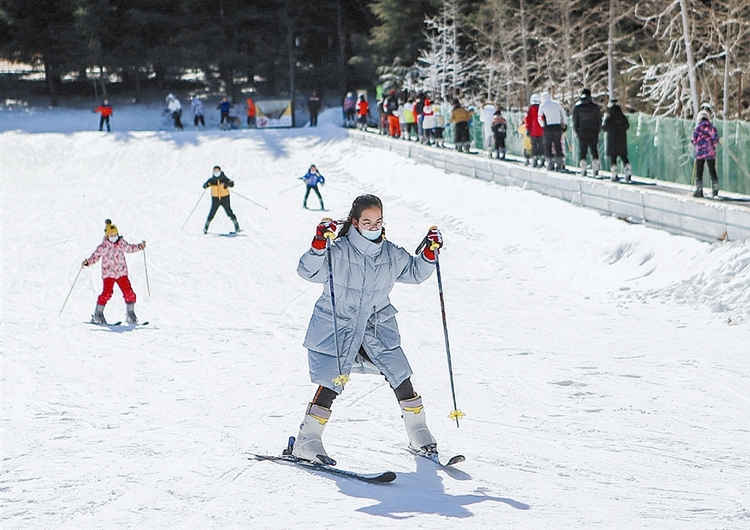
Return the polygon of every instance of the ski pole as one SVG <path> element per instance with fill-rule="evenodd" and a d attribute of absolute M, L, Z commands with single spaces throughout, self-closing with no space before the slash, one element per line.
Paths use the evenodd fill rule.
<path fill-rule="evenodd" d="M 331 239 L 336 235 L 332 232 L 328 231 L 323 234 L 326 239 L 326 253 L 328 265 L 329 283 L 331 297 L 331 301 L 334 341 L 339 375 L 333 381 L 336 386 L 344 386 L 348 381 L 348 376 L 342 374 L 340 351 L 339 340 L 338 342 L 336 307 L 334 289 L 334 284 L 332 266 L 332 262 Z M 321 221 L 331 221 L 331 218 L 325 218 Z"/>
<path fill-rule="evenodd" d="M 147 290 L 149 297 L 151 296 L 150 289 L 148 274 L 146 256 L 146 252 L 144 247 L 143 250 L 143 257 L 144 263 L 145 277 L 147 286 Z"/>
<path fill-rule="evenodd" d="M 198 200 L 183 224 L 181 227 L 181 231 L 182 230 L 192 215 L 199 204 L 203 196 L 205 195 L 206 189 L 204 189 Z"/>
<path fill-rule="evenodd" d="M 459 419 L 466 415 L 457 408 L 453 373 L 448 333 L 445 307 L 441 273 L 439 261 L 439 244 L 435 242 L 430 247 L 433 251 L 435 255 L 435 261 L 440 303 L 441 308 L 444 337 L 452 396 L 454 408 L 449 415 L 450 419 L 455 419 L 457 427 L 459 427 Z M 432 227 L 433 230 L 438 227 Z"/>
<path fill-rule="evenodd" d="M 265 210 L 269 210 L 266 207 L 256 202 L 251 199 L 240 194 L 236 192 L 232 192 L 236 195 L 260 207 Z"/>
<path fill-rule="evenodd" d="M 297 188 L 299 187 L 299 184 L 295 184 L 294 186 L 286 189 L 278 193 L 278 195 L 282 194 Z"/>
<path fill-rule="evenodd" d="M 79 269 L 77 274 L 66 297 L 59 313 L 59 317 L 61 315 L 67 302 L 78 279 L 82 270 L 83 270 L 83 266 L 82 265 Z"/>

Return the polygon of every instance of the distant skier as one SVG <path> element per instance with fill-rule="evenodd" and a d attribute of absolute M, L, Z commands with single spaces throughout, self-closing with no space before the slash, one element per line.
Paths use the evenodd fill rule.
<path fill-rule="evenodd" d="M 104 99 L 101 105 L 96 108 L 93 112 L 96 113 L 101 113 L 99 125 L 99 131 L 103 131 L 103 126 L 106 122 L 107 131 L 111 133 L 110 121 L 110 117 L 113 113 L 112 107 L 109 104 L 107 99 Z"/>
<path fill-rule="evenodd" d="M 573 112 L 573 131 L 578 136 L 579 144 L 580 176 L 587 176 L 587 152 L 590 151 L 592 159 L 592 172 L 594 177 L 598 177 L 600 166 L 598 147 L 598 139 L 601 128 L 602 118 L 600 108 L 593 100 L 591 96 L 591 92 L 588 88 L 584 88 L 579 99 L 576 103 Z"/>
<path fill-rule="evenodd" d="M 548 170 L 562 172 L 566 170 L 565 165 L 564 153 L 562 143 L 563 134 L 567 127 L 567 116 L 564 109 L 560 103 L 552 99 L 548 92 L 543 92 L 540 97 L 541 103 L 538 110 L 538 123 L 543 127 L 544 131 L 543 137 L 544 141 L 545 155 Z"/>
<path fill-rule="evenodd" d="M 247 125 L 250 129 L 250 127 L 255 127 L 256 115 L 256 108 L 254 100 L 251 98 L 246 99 L 247 121 Z"/>
<path fill-rule="evenodd" d="M 319 183 L 322 187 L 325 183 L 325 179 L 317 169 L 315 165 L 311 165 L 306 174 L 299 178 L 304 181 L 306 185 L 306 190 L 303 202 L 303 207 L 307 210 L 307 202 L 310 192 L 314 191 L 317 195 L 320 201 L 320 209 L 324 211 L 324 205 L 322 197 L 318 188 Z"/>
<path fill-rule="evenodd" d="M 491 128 L 493 144 L 493 151 L 495 158 L 505 160 L 506 156 L 506 151 L 505 142 L 507 134 L 507 122 L 502 115 L 501 109 L 497 108 L 493 115 L 491 123 Z"/>
<path fill-rule="evenodd" d="M 182 109 L 180 101 L 171 93 L 166 96 L 166 100 L 167 108 L 173 121 L 175 128 L 180 130 L 184 129 L 181 121 Z"/>
<path fill-rule="evenodd" d="M 530 104 L 525 119 L 525 125 L 532 145 L 531 152 L 533 167 L 544 167 L 544 139 L 543 141 L 544 130 L 538 119 L 538 113 L 541 100 L 539 94 L 532 94 L 530 97 Z"/>
<path fill-rule="evenodd" d="M 616 99 L 612 99 L 609 104 L 606 115 L 603 121 L 602 130 L 607 133 L 607 155 L 610 157 L 611 181 L 618 181 L 617 166 L 617 157 L 620 157 L 624 166 L 624 183 L 630 183 L 632 172 L 628 157 L 627 142 L 627 131 L 629 127 L 628 117 L 624 115 Z"/>
<path fill-rule="evenodd" d="M 454 142 L 456 150 L 460 152 L 470 152 L 470 130 L 469 125 L 472 115 L 468 110 L 461 105 L 458 99 L 453 99 L 453 109 L 451 114 L 450 121 L 454 128 Z"/>
<path fill-rule="evenodd" d="M 491 102 L 487 101 L 483 101 L 479 114 L 479 120 L 482 124 L 483 140 L 485 149 L 489 150 L 490 156 L 492 156 L 494 150 L 493 147 L 494 134 L 492 130 L 492 126 L 496 109 L 495 105 Z"/>
<path fill-rule="evenodd" d="M 197 95 L 193 97 L 191 104 L 191 109 L 194 119 L 194 126 L 198 126 L 199 124 L 205 127 L 204 111 L 204 107 L 202 99 Z"/>
<path fill-rule="evenodd" d="M 712 188 L 712 196 L 717 198 L 719 190 L 719 184 L 716 169 L 716 148 L 720 140 L 716 127 L 711 123 L 709 113 L 705 110 L 701 110 L 697 116 L 698 123 L 693 132 L 692 139 L 692 143 L 695 148 L 695 190 L 692 196 L 699 197 L 703 197 L 703 177 L 704 165 L 708 165 Z"/>
<path fill-rule="evenodd" d="M 352 92 L 348 92 L 344 100 L 343 105 L 344 123 L 344 127 L 349 128 L 353 128 L 356 124 L 356 108 L 357 102 L 356 98 Z"/>
<path fill-rule="evenodd" d="M 115 282 L 122 292 L 126 305 L 126 318 L 128 323 L 133 324 L 139 323 L 134 311 L 136 297 L 129 280 L 125 253 L 132 253 L 142 250 L 147 246 L 145 240 L 138 244 L 130 244 L 120 236 L 117 228 L 110 219 L 105 219 L 105 235 L 103 241 L 90 256 L 82 262 L 82 267 L 87 267 L 102 259 L 103 292 L 99 295 L 91 322 L 95 324 L 106 325 L 107 323 L 103 313 L 106 303 L 112 298 Z"/>
<path fill-rule="evenodd" d="M 321 108 L 321 103 L 319 99 L 317 91 L 313 91 L 312 96 L 308 100 L 307 104 L 309 115 L 309 123 L 310 127 L 317 127 L 318 114 Z"/>
<path fill-rule="evenodd" d="M 220 112 L 220 128 L 224 129 L 226 124 L 226 128 L 231 127 L 230 114 L 230 110 L 232 106 L 231 102 L 229 101 L 227 97 L 223 97 L 221 101 L 217 106 L 217 108 Z"/>
<path fill-rule="evenodd" d="M 384 238 L 383 211 L 381 200 L 373 195 L 362 195 L 355 199 L 347 219 L 330 245 L 331 264 L 327 260 L 326 237 L 335 234 L 337 223 L 329 219 L 318 224 L 311 246 L 300 258 L 297 271 L 303 279 L 324 285 L 323 292 L 315 305 L 304 342 L 307 349 L 311 382 L 319 386 L 307 409 L 292 451 L 295 457 L 313 462 L 330 461 L 322 442 L 322 434 L 330 417 L 333 401 L 344 389 L 350 372 L 383 374 L 398 400 L 410 445 L 425 455 L 437 455 L 437 443 L 427 427 L 422 398 L 415 392 L 410 379 L 412 371 L 401 346 L 401 339 L 395 317 L 397 312 L 388 298 L 395 283 L 420 284 L 432 275 L 435 266 L 435 247 L 442 247 L 442 237 L 437 227 L 428 231 L 423 252 L 415 256 Z M 334 328 L 331 306 L 333 296 L 329 286 L 329 269 L 332 265 L 338 328 Z"/>
<path fill-rule="evenodd" d="M 365 98 L 364 94 L 360 94 L 356 107 L 358 127 L 361 130 L 366 130 L 369 113 L 369 105 Z"/>
<path fill-rule="evenodd" d="M 241 231 L 236 217 L 231 208 L 229 188 L 234 186 L 234 182 L 227 177 L 218 165 L 213 167 L 213 175 L 204 183 L 203 188 L 211 188 L 212 202 L 211 208 L 204 226 L 203 233 L 206 234 L 210 224 L 219 208 L 223 207 L 227 215 L 234 224 L 236 233 Z"/>

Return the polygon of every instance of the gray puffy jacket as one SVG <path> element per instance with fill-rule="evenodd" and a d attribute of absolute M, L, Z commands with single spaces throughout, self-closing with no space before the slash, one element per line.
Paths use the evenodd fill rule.
<path fill-rule="evenodd" d="M 400 347 L 400 336 L 395 316 L 397 312 L 390 302 L 389 295 L 396 282 L 418 284 L 429 278 L 435 266 L 420 255 L 414 257 L 404 249 L 386 240 L 378 244 L 365 238 L 352 226 L 345 236 L 333 241 L 331 247 L 339 342 L 342 373 L 349 374 L 361 345 L 373 362 L 394 387 L 411 375 L 411 371 Z M 310 350 L 310 371 L 312 381 L 330 387 L 334 374 L 330 373 L 333 363 L 315 357 L 322 355 L 335 359 L 336 353 L 333 331 L 330 290 L 326 252 L 311 249 L 300 258 L 297 271 L 306 280 L 324 284 L 324 290 L 315 305 L 303 345 Z"/>

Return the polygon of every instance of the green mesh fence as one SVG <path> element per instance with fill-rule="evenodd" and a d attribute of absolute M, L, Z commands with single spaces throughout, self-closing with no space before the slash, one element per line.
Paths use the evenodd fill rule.
<path fill-rule="evenodd" d="M 628 131 L 628 154 L 634 175 L 685 184 L 692 184 L 694 160 L 694 152 L 691 142 L 695 121 L 638 114 L 628 116 L 630 127 Z M 750 195 L 750 123 L 739 121 L 716 121 L 715 125 L 722 140 L 717 150 L 717 169 L 721 190 Z M 505 112 L 504 116 L 508 123 L 508 134 L 506 138 L 506 146 L 509 153 L 523 157 L 523 139 L 517 129 L 524 116 L 522 112 Z M 569 165 L 578 166 L 578 144 L 569 125 L 565 138 L 566 161 Z M 483 145 L 482 125 L 477 118 L 472 121 L 472 145 L 480 150 Z M 605 156 L 605 133 L 600 137 L 599 148 L 603 168 L 609 168 L 609 160 Z M 708 183 L 707 170 L 704 174 L 704 184 Z M 450 141 L 453 137 L 449 134 L 445 137 Z"/>

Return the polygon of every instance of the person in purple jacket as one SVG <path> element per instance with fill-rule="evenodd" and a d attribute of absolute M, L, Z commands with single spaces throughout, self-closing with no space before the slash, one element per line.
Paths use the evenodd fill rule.
<path fill-rule="evenodd" d="M 694 197 L 703 197 L 703 175 L 704 165 L 708 165 L 712 188 L 712 196 L 717 198 L 719 190 L 718 176 L 716 170 L 716 147 L 720 141 L 717 128 L 711 123 L 709 113 L 705 110 L 701 110 L 697 116 L 698 123 L 693 132 L 692 139 L 692 143 L 695 148 L 695 165 L 694 169 L 695 183 Z"/>

